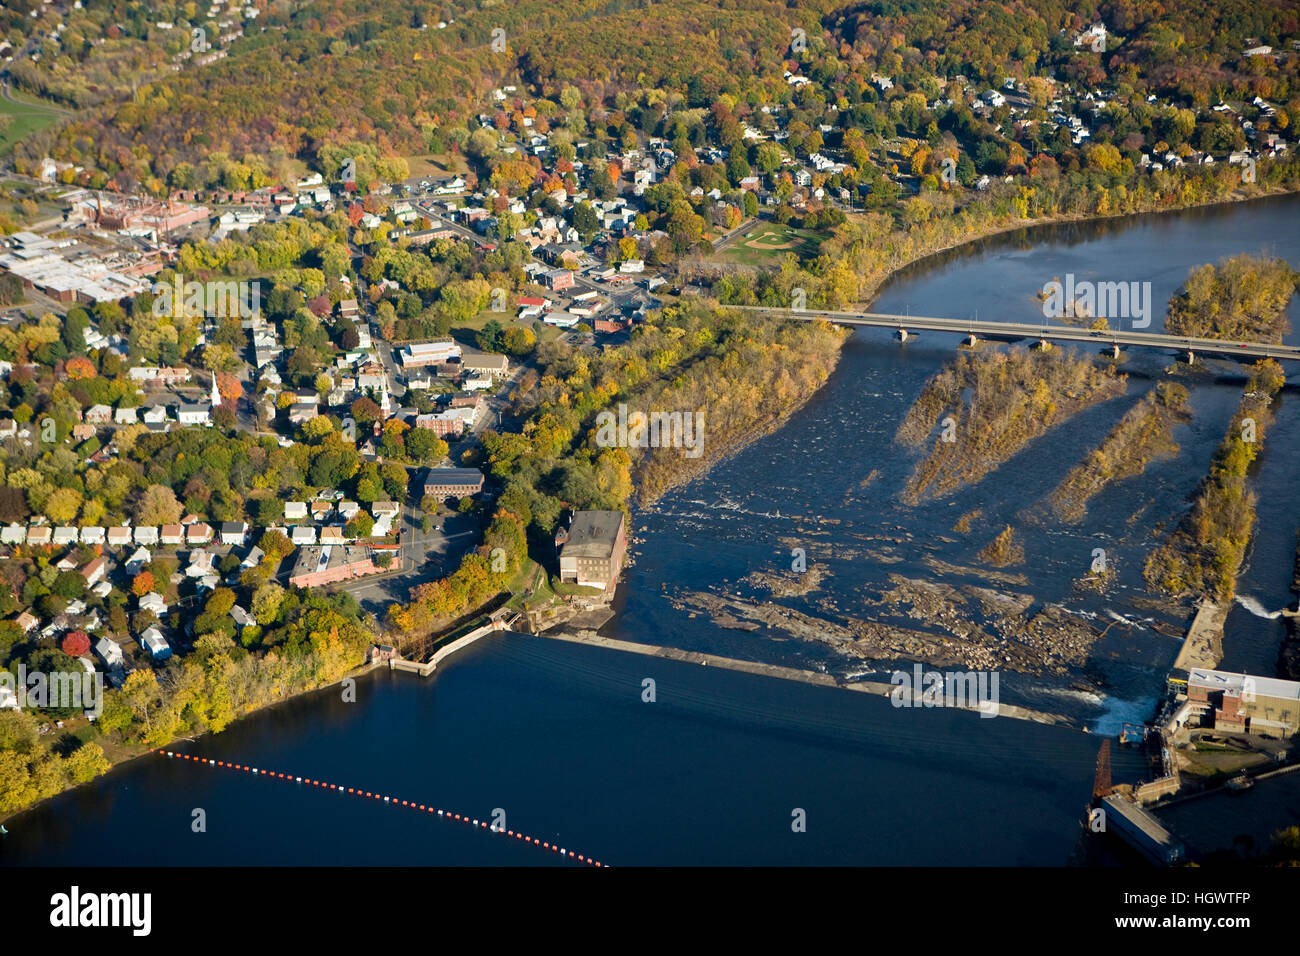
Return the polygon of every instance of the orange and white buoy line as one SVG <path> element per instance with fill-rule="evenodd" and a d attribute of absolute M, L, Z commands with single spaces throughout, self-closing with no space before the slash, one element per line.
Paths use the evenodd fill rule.
<path fill-rule="evenodd" d="M 605 865 L 591 857 L 527 835 L 517 831 L 490 827 L 488 823 L 468 816 L 432 806 L 393 798 L 389 796 L 276 771 L 154 748 L 150 748 L 151 752 L 159 753 L 169 758 L 186 760 L 208 765 L 296 783 L 307 784 L 314 787 L 381 801 L 390 805 L 404 807 L 436 815 L 445 820 L 461 822 L 473 827 L 525 842 L 542 849 L 558 853 L 561 857 L 601 869 Z"/>

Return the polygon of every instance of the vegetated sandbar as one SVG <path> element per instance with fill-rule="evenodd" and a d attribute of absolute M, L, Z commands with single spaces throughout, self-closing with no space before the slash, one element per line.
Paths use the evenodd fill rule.
<path fill-rule="evenodd" d="M 927 455 L 918 463 L 901 496 L 904 503 L 911 505 L 943 496 L 985 477 L 1034 439 L 1091 405 L 1124 393 L 1126 378 L 1107 366 L 1099 367 L 1088 357 L 1072 352 L 1014 350 L 961 355 L 928 381 L 896 433 L 896 442 L 920 448 L 939 423 L 943 427 Z"/>

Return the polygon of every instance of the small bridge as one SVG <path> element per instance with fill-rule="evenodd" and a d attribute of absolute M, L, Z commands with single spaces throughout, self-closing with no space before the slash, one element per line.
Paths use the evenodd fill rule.
<path fill-rule="evenodd" d="M 1050 342 L 1072 342 L 1107 346 L 1116 358 L 1123 346 L 1170 349 L 1193 363 L 1197 355 L 1248 360 L 1271 358 L 1281 361 L 1300 360 L 1300 347 L 1193 337 L 1135 331 L 1101 330 L 1063 326 L 1040 326 L 1014 322 L 996 322 L 895 314 L 780 308 L 761 306 L 726 305 L 722 307 L 805 321 L 825 320 L 836 324 L 894 329 L 902 341 L 919 331 L 954 333 L 965 336 L 967 344 L 974 345 L 982 338 L 1002 340 L 1034 339 L 1043 344 Z"/>

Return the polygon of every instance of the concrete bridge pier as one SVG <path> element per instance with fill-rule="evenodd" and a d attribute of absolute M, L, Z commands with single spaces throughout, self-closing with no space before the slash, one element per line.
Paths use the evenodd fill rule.
<path fill-rule="evenodd" d="M 909 332 L 903 328 L 899 328 L 897 331 L 897 337 L 901 344 L 902 343 L 907 341 L 909 337 Z"/>

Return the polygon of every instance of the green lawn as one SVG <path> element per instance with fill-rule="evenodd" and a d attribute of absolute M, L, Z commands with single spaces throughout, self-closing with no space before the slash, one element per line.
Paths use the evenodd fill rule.
<path fill-rule="evenodd" d="M 775 266 L 789 252 L 801 259 L 814 255 L 824 235 L 819 232 L 764 222 L 747 235 L 731 242 L 717 258 L 721 260 L 748 266 L 765 268 Z"/>
<path fill-rule="evenodd" d="M 60 113 L 16 92 L 11 92 L 15 99 L 22 101 L 16 103 L 0 97 L 0 116 L 12 117 L 12 121 L 0 128 L 0 156 L 6 155 L 18 141 L 45 128 L 59 118 Z"/>

